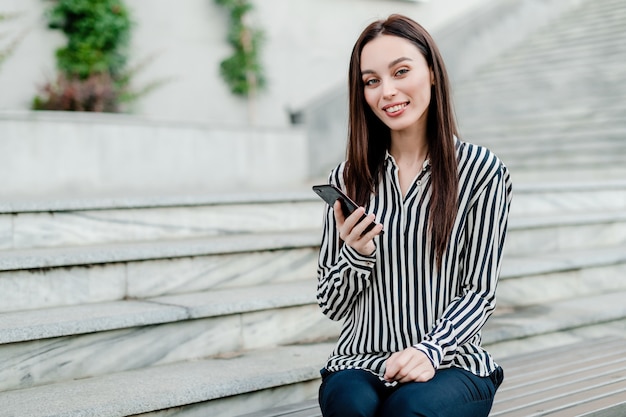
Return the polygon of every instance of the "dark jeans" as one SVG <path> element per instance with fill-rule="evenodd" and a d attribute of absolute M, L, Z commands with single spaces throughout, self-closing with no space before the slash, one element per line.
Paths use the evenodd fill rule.
<path fill-rule="evenodd" d="M 468 371 L 458 368 L 440 369 L 429 382 L 415 382 L 399 384 L 394 387 L 387 387 L 376 375 L 364 370 L 345 370 L 331 373 L 324 369 L 321 371 L 323 379 L 319 393 L 319 403 L 324 417 L 466 417 L 487 417 L 491 409 L 495 393 L 503 379 L 503 372 L 500 367 L 488 377 L 481 378 Z"/>

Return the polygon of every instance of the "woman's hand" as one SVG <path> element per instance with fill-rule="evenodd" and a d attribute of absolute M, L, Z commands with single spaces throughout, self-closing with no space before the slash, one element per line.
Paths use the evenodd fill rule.
<path fill-rule="evenodd" d="M 396 381 L 401 383 L 410 382 L 426 382 L 433 378 L 435 374 L 435 370 L 430 360 L 424 353 L 412 347 L 410 347 L 399 352 L 392 354 L 386 362 L 386 370 L 384 375 L 385 381 Z"/>
<path fill-rule="evenodd" d="M 366 233 L 363 233 L 368 226 L 375 220 L 374 214 L 367 215 L 363 220 L 359 222 L 365 211 L 364 207 L 360 207 L 352 213 L 349 217 L 345 218 L 341 208 L 341 204 L 338 199 L 334 204 L 333 209 L 339 232 L 340 237 L 346 244 L 350 246 L 362 255 L 367 256 L 373 254 L 376 248 L 373 238 L 381 232 L 383 227 L 382 224 L 378 224 Z"/>

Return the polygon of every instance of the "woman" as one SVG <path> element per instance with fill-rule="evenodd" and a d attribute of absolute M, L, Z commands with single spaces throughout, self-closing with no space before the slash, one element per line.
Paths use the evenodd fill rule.
<path fill-rule="evenodd" d="M 424 416 L 472 417 L 488 415 L 504 372 L 481 346 L 481 329 L 495 307 L 495 295 L 511 197 L 511 184 L 507 169 L 491 151 L 459 140 L 451 103 L 449 83 L 441 55 L 429 34 L 418 24 L 405 16 L 396 15 L 373 23 L 364 30 L 354 46 L 349 68 L 350 112 L 347 159 L 332 171 L 329 179 L 362 207 L 345 219 L 338 201 L 327 211 L 319 259 L 317 299 L 327 317 L 344 322 L 338 342 L 323 370 L 319 398 L 324 417 L 378 416 L 385 417 Z M 380 223 L 367 232 L 363 231 L 375 220 Z M 359 222 L 365 212 L 371 213 Z"/>

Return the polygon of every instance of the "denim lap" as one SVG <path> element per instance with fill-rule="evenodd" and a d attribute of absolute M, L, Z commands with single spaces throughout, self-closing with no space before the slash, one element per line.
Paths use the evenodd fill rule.
<path fill-rule="evenodd" d="M 391 388 L 385 386 L 378 377 L 367 371 L 359 370 L 345 370 L 326 374 L 320 387 L 319 403 L 324 417 L 459 417 L 488 417 L 496 390 L 502 378 L 501 369 L 497 371 L 493 379 L 488 377 L 481 378 L 468 371 L 457 368 L 438 370 L 434 378 L 424 383 L 417 382 L 401 384 Z"/>

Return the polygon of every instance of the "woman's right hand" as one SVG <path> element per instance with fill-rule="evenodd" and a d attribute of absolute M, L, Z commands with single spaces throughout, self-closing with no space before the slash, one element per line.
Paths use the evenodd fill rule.
<path fill-rule="evenodd" d="M 365 212 L 364 208 L 360 207 L 352 213 L 349 217 L 345 218 L 341 208 L 341 204 L 338 199 L 333 206 L 334 214 L 339 232 L 340 237 L 346 244 L 350 246 L 362 255 L 367 256 L 372 255 L 376 249 L 373 239 L 381 232 L 383 228 L 382 224 L 378 224 L 366 233 L 363 233 L 367 228 L 375 219 L 374 214 L 369 214 L 361 221 L 359 221 Z"/>

